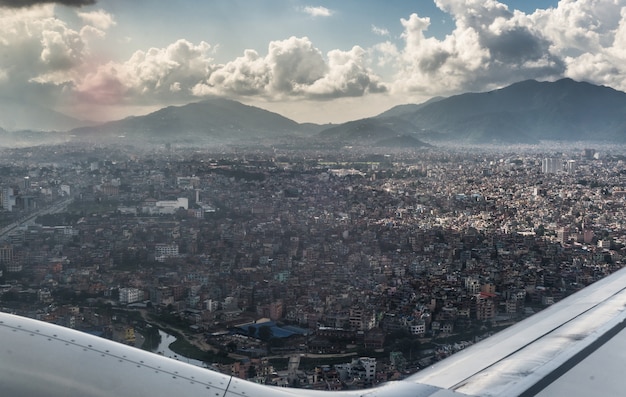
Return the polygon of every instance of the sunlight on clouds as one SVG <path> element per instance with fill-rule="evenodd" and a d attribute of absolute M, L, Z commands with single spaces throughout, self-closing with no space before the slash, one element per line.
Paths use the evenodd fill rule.
<path fill-rule="evenodd" d="M 214 87 L 214 94 L 224 93 L 234 95 L 257 95 L 262 94 L 270 83 L 270 68 L 265 59 L 253 50 L 246 50 L 243 57 L 239 57 L 217 69 L 208 79 L 208 84 L 201 84 L 197 87 L 194 87 L 194 95 L 203 96 L 212 91 L 212 87 Z"/>
<path fill-rule="evenodd" d="M 439 38 L 429 34 L 431 18 L 413 13 L 397 20 L 403 31 L 399 37 L 391 38 L 388 30 L 372 23 L 371 32 L 380 37 L 380 42 L 368 46 L 356 45 L 322 51 L 306 36 L 292 36 L 268 42 L 265 53 L 254 49 L 243 50 L 240 56 L 219 64 L 213 58 L 219 47 L 203 41 L 176 40 L 163 46 L 136 51 L 124 60 L 103 59 L 112 40 L 123 40 L 112 31 L 118 28 L 115 17 L 103 10 L 71 12 L 77 17 L 65 22 L 56 14 L 54 4 L 25 8 L 0 8 L 0 50 L 4 55 L 0 60 L 0 88 L 6 96 L 29 93 L 30 97 L 53 101 L 72 99 L 85 103 L 132 106 L 164 105 L 192 101 L 207 95 L 219 95 L 237 98 L 273 102 L 288 100 L 300 101 L 345 99 L 382 93 L 398 102 L 407 102 L 413 98 L 492 89 L 526 79 L 553 80 L 565 76 L 626 90 L 626 0 L 561 0 L 556 7 L 527 13 L 514 10 L 495 0 L 436 0 L 435 5 L 448 14 L 453 24 L 449 33 Z M 334 14 L 328 8 L 311 6 L 298 10 L 312 16 L 327 17 Z"/>
<path fill-rule="evenodd" d="M 320 51 L 314 47 L 311 41 L 307 38 L 298 38 L 293 36 L 287 40 L 271 42 L 269 46 L 269 53 L 266 61 L 270 66 L 272 74 L 272 91 L 279 93 L 287 93 L 301 91 L 308 85 L 323 77 L 326 72 L 326 65 Z"/>
<path fill-rule="evenodd" d="M 402 19 L 404 47 L 396 49 L 399 54 L 398 70 L 395 76 L 394 92 L 419 92 L 434 95 L 450 95 L 470 90 L 474 91 L 490 89 L 525 79 L 552 79 L 563 75 L 566 66 L 561 57 L 551 52 L 551 42 L 531 24 L 526 16 L 519 12 L 510 12 L 505 5 L 492 0 L 488 1 L 467 0 L 463 1 L 437 0 L 436 5 L 450 14 L 455 24 L 453 31 L 441 40 L 425 35 L 430 25 L 430 19 L 413 14 L 407 19 Z M 393 48 L 384 48 L 384 55 L 394 53 Z"/>
<path fill-rule="evenodd" d="M 239 97 L 256 95 L 272 100 L 290 97 L 330 99 L 347 96 L 359 96 L 368 93 L 384 92 L 388 89 L 367 66 L 368 59 L 367 52 L 357 45 L 350 51 L 333 50 L 327 55 L 328 62 L 308 38 L 291 37 L 285 40 L 270 42 L 267 56 L 262 56 L 253 50 L 246 50 L 243 56 L 225 64 L 214 64 L 209 56 L 211 48 L 206 42 L 197 46 L 182 39 L 164 49 L 152 48 L 146 52 L 138 51 L 127 61 L 122 64 L 110 63 L 87 76 L 77 88 L 84 98 L 97 102 L 108 103 L 124 99 L 134 101 L 188 99 L 210 95 L 225 95 Z"/>
<path fill-rule="evenodd" d="M 365 67 L 366 61 L 366 52 L 361 47 L 355 46 L 349 51 L 334 50 L 328 53 L 329 63 L 329 70 L 323 78 L 317 80 L 309 87 L 304 90 L 312 97 L 330 98 L 347 96 L 352 97 L 362 96 L 366 93 L 378 93 L 387 91 L 387 87 L 381 83 L 378 77 Z"/>
<path fill-rule="evenodd" d="M 211 46 L 205 42 L 195 45 L 185 40 L 179 40 L 165 48 L 152 48 L 147 51 L 136 51 L 129 60 L 121 64 L 111 62 L 98 68 L 95 72 L 87 74 L 77 87 L 78 92 L 85 98 L 97 102 L 110 103 L 124 99 L 130 99 L 141 102 L 146 101 L 156 101 L 176 99 L 178 95 L 187 95 L 191 88 L 206 77 L 210 72 L 212 59 L 208 56 Z"/>
<path fill-rule="evenodd" d="M 29 89 L 38 89 L 32 83 L 42 84 L 46 83 L 55 84 L 63 84 L 72 80 L 75 70 L 81 67 L 86 57 L 86 46 L 79 32 L 69 26 L 63 21 L 54 16 L 54 6 L 42 6 L 33 8 L 19 9 L 0 9 L 0 49 L 5 56 L 0 59 L 0 69 L 5 70 L 8 77 L 5 81 L 6 85 L 2 87 L 5 94 L 9 92 L 20 93 Z"/>
<path fill-rule="evenodd" d="M 366 51 L 357 46 L 350 51 L 334 50 L 328 53 L 326 62 L 323 55 L 308 38 L 292 37 L 286 40 L 270 42 L 267 57 L 261 57 L 255 52 L 248 50 L 245 56 L 225 65 L 214 73 L 209 80 L 213 93 L 226 91 L 232 94 L 245 95 L 252 92 L 275 100 L 282 97 L 327 98 L 362 95 L 367 92 L 378 92 L 386 90 L 384 86 L 373 72 L 366 67 L 367 59 Z"/>

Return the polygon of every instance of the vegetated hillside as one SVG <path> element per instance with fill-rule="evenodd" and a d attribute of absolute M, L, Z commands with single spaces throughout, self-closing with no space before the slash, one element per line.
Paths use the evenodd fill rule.
<path fill-rule="evenodd" d="M 479 143 L 499 142 L 508 143 L 535 143 L 541 140 L 561 140 L 565 141 L 598 140 L 624 142 L 626 137 L 626 94 L 611 88 L 565 79 L 554 82 L 539 82 L 532 80 L 524 81 L 501 89 L 483 93 L 470 93 L 458 95 L 428 104 L 415 111 L 401 114 L 397 116 L 415 125 L 418 130 L 429 130 L 444 134 L 451 140 Z"/>
<path fill-rule="evenodd" d="M 344 144 L 354 145 L 383 146 L 395 145 L 401 142 L 401 138 L 415 134 L 415 128 L 410 122 L 392 117 L 383 119 L 375 118 L 370 118 L 353 121 L 341 124 L 327 129 L 319 133 L 320 139 L 327 141 L 340 142 Z M 414 136 L 411 141 L 404 140 L 410 147 L 429 146 Z"/>
<path fill-rule="evenodd" d="M 405 104 L 396 106 L 376 116 L 376 118 L 385 118 L 401 116 L 406 114 L 415 112 L 428 105 L 439 101 L 445 99 L 445 97 L 438 96 L 432 98 L 425 102 L 418 104 Z"/>
<path fill-rule="evenodd" d="M 434 98 L 422 104 L 397 106 L 377 116 L 335 125 L 299 124 L 281 115 L 235 101 L 217 97 L 181 106 L 170 106 L 149 114 L 71 130 L 69 135 L 39 135 L 29 130 L 1 134 L 7 144 L 13 139 L 33 144 L 70 139 L 79 141 L 123 144 L 176 143 L 191 145 L 234 143 L 270 144 L 286 142 L 294 147 L 316 145 L 337 147 L 338 144 L 375 146 L 400 145 L 403 141 L 411 147 L 423 145 L 423 141 L 431 142 L 448 141 L 462 143 L 536 143 L 542 140 L 576 141 L 591 140 L 617 143 L 626 141 L 626 93 L 603 86 L 563 79 L 555 82 L 523 81 L 498 90 L 482 93 L 468 93 L 446 98 Z M 79 121 L 61 115 L 59 120 L 65 120 L 71 124 Z M 39 113 L 33 108 L 33 115 L 46 113 Z M 418 142 L 405 138 L 412 137 Z"/>
<path fill-rule="evenodd" d="M 166 142 L 194 142 L 203 143 L 215 141 L 239 141 L 248 139 L 269 138 L 299 134 L 312 128 L 310 125 L 303 129 L 296 122 L 277 114 L 255 107 L 245 105 L 239 102 L 220 98 L 213 98 L 203 101 L 180 106 L 170 106 L 144 116 L 126 118 L 122 120 L 105 123 L 100 126 L 80 128 L 70 131 L 78 137 L 92 139 L 111 139 L 117 137 L 122 137 L 129 141 Z"/>

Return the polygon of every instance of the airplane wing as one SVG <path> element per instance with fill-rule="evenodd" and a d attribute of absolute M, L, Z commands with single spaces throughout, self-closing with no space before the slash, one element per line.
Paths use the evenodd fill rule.
<path fill-rule="evenodd" d="M 623 353 L 626 349 L 626 269 L 622 269 L 533 316 L 404 380 L 392 382 L 367 390 L 332 392 L 270 387 L 253 383 L 63 327 L 0 312 L 0 389 L 3 395 L 38 396 L 147 396 L 282 397 L 308 396 L 381 397 L 546 396 L 621 395 L 626 388 L 626 359 Z"/>

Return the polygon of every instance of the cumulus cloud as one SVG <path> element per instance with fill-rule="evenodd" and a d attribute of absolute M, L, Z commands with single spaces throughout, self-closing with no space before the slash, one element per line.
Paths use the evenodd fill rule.
<path fill-rule="evenodd" d="M 379 78 L 372 73 L 365 67 L 366 59 L 366 52 L 360 46 L 355 46 L 349 51 L 332 50 L 328 55 L 329 59 L 328 72 L 321 78 L 317 80 L 305 90 L 313 97 L 333 98 L 347 96 L 361 96 L 368 92 L 373 93 L 381 93 L 386 91 L 387 87 L 380 82 Z"/>
<path fill-rule="evenodd" d="M 564 59 L 550 50 L 553 42 L 531 23 L 529 17 L 517 11 L 510 11 L 507 6 L 494 0 L 436 0 L 436 5 L 451 16 L 455 23 L 453 31 L 442 39 L 426 36 L 431 19 L 413 14 L 407 19 L 402 19 L 404 47 L 397 49 L 384 48 L 383 56 L 397 53 L 399 61 L 394 91 L 418 92 L 432 95 L 451 94 L 469 90 L 483 90 L 530 78 L 547 79 L 563 75 L 566 67 Z"/>
<path fill-rule="evenodd" d="M 315 7 L 311 6 L 306 6 L 301 10 L 305 13 L 313 17 L 328 17 L 332 15 L 333 11 L 325 7 L 319 6 Z"/>
<path fill-rule="evenodd" d="M 587 52 L 594 52 L 610 46 L 613 42 L 615 31 L 623 18 L 622 11 L 626 3 L 621 0 L 582 0 L 578 1 L 562 0 L 556 9 L 538 10 L 528 17 L 528 22 L 540 28 L 545 36 L 551 40 L 554 46 L 553 50 L 561 54 L 576 55 Z"/>
<path fill-rule="evenodd" d="M 255 95 L 271 100 L 289 98 L 316 98 L 320 99 L 355 96 L 386 91 L 386 87 L 367 66 L 367 52 L 358 46 L 349 51 L 334 50 L 328 53 L 327 60 L 308 38 L 291 37 L 285 40 L 270 42 L 266 57 L 253 50 L 246 50 L 242 56 L 225 64 L 215 64 L 210 57 L 210 45 L 206 43 L 196 45 L 184 40 L 180 40 L 164 49 L 153 48 L 146 52 L 138 51 L 127 61 L 121 64 L 110 63 L 101 67 L 95 72 L 88 75 L 77 87 L 82 96 L 88 100 L 105 103 L 114 103 L 126 99 L 135 101 L 148 100 L 171 100 L 214 95 L 225 95 L 239 97 Z"/>
<path fill-rule="evenodd" d="M 626 92 L 626 0 L 562 0 L 556 9 L 540 10 L 528 16 L 528 21 L 538 28 L 552 44 L 551 51 L 562 58 L 566 66 L 565 76 L 580 80 L 606 85 Z"/>
<path fill-rule="evenodd" d="M 74 7 L 81 7 L 87 5 L 92 5 L 96 3 L 96 0 L 0 0 L 0 7 L 15 8 L 21 8 L 30 7 L 35 5 L 46 4 L 50 4 L 54 3 Z"/>
<path fill-rule="evenodd" d="M 236 58 L 235 60 L 224 65 L 216 70 L 208 78 L 206 83 L 201 83 L 194 87 L 193 94 L 197 96 L 203 96 L 208 94 L 220 92 L 232 95 L 256 95 L 263 94 L 270 83 L 270 68 L 265 59 L 253 50 L 246 50 L 243 57 Z"/>
<path fill-rule="evenodd" d="M 2 86 L 2 92 L 6 95 L 16 94 L 25 95 L 32 91 L 32 95 L 43 96 L 45 91 L 51 90 L 55 86 L 64 85 L 71 81 L 76 69 L 83 64 L 87 55 L 86 50 L 86 45 L 79 31 L 73 29 L 54 16 L 54 6 L 45 6 L 30 9 L 6 10 L 0 13 L 0 53 L 5 54 L 0 60 L 0 68 L 7 77 Z"/>
<path fill-rule="evenodd" d="M 82 103 L 114 105 L 121 104 L 154 105 L 188 101 L 208 95 L 226 95 L 234 97 L 258 96 L 270 101 L 288 98 L 301 99 L 324 99 L 340 97 L 351 97 L 386 91 L 387 87 L 369 67 L 368 51 L 356 46 L 348 51 L 333 50 L 324 55 L 307 37 L 294 37 L 270 42 L 265 55 L 255 50 L 245 50 L 242 56 L 225 63 L 216 63 L 212 57 L 215 48 L 205 42 L 193 43 L 182 38 L 165 47 L 136 51 L 127 60 L 99 62 L 99 55 L 91 52 L 101 44 L 93 45 L 92 40 L 102 40 L 115 23 L 113 16 L 101 10 L 76 13 L 82 23 L 73 27 L 56 17 L 54 4 L 32 8 L 4 9 L 0 13 L 0 50 L 4 55 L 0 60 L 0 91 L 5 95 L 16 95 L 32 91 L 32 97 L 66 99 L 77 99 Z"/>
<path fill-rule="evenodd" d="M 323 77 L 327 70 L 327 68 L 321 52 L 313 46 L 312 42 L 307 38 L 300 38 L 292 37 L 286 40 L 270 42 L 269 51 L 266 61 L 270 67 L 272 74 L 272 89 L 276 92 L 288 93 L 300 91 L 317 80 Z"/>
<path fill-rule="evenodd" d="M 96 62 L 99 54 L 93 54 L 107 34 L 116 24 L 113 16 L 101 10 L 87 12 L 76 10 L 78 18 L 72 26 L 55 16 L 54 5 L 24 6 L 41 2 L 20 2 L 23 6 L 5 7 L 11 3 L 0 0 L 0 49 L 0 92 L 6 95 L 19 92 L 33 97 L 52 98 L 75 94 L 83 103 L 156 105 L 188 101 L 208 95 L 224 95 L 240 98 L 254 96 L 268 101 L 289 100 L 325 100 L 337 98 L 351 98 L 379 93 L 422 96 L 454 94 L 467 91 L 481 91 L 506 85 L 524 79 L 555 79 L 565 76 L 626 90 L 626 0 L 561 0 L 558 6 L 528 14 L 514 10 L 495 0 L 435 0 L 436 6 L 451 16 L 454 26 L 445 37 L 437 38 L 429 34 L 431 19 L 413 13 L 398 22 L 404 31 L 399 38 L 390 38 L 388 30 L 371 24 L 371 31 L 381 37 L 381 42 L 367 48 L 356 45 L 349 49 L 322 51 L 307 37 L 291 37 L 270 42 L 265 52 L 249 49 L 230 61 L 218 63 L 212 58 L 217 48 L 205 42 L 195 43 L 182 39 L 163 47 L 137 51 L 125 61 Z M 313 16 L 331 16 L 333 11 L 320 7 L 309 7 L 305 12 Z M 391 83 L 386 83 L 373 68 L 383 68 Z"/>
<path fill-rule="evenodd" d="M 125 63 L 117 63 L 111 62 L 97 68 L 95 72 L 88 73 L 76 86 L 76 90 L 84 99 L 100 103 L 118 103 L 123 100 L 130 99 L 141 101 L 153 101 L 178 99 L 187 95 L 196 84 L 210 74 L 212 68 L 211 64 L 212 60 L 209 56 L 211 46 L 205 42 L 195 45 L 186 40 L 181 39 L 165 48 L 152 48 L 147 51 L 137 51 Z"/>

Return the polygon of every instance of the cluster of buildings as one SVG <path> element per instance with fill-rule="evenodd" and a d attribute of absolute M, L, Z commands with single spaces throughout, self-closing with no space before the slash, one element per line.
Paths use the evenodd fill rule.
<path fill-rule="evenodd" d="M 624 203 L 626 199 L 626 157 L 610 153 L 600 158 L 581 150 L 565 153 L 532 151 L 520 153 L 438 151 L 381 155 L 345 152 L 324 153 L 261 151 L 225 154 L 199 152 L 143 154 L 93 151 L 76 160 L 64 155 L 64 163 L 43 149 L 38 158 L 10 152 L 0 182 L 2 192 L 12 189 L 28 175 L 30 185 L 18 187 L 36 203 L 28 208 L 3 207 L 0 241 L 0 268 L 2 272 L 1 305 L 50 321 L 78 326 L 101 326 L 107 321 L 82 306 L 96 301 L 139 306 L 152 312 L 173 314 L 217 345 L 231 344 L 237 354 L 263 357 L 267 347 L 239 327 L 262 318 L 308 330 L 268 348 L 280 353 L 341 354 L 356 348 L 365 351 L 393 350 L 398 334 L 425 342 L 442 336 L 478 334 L 495 325 L 509 324 L 559 300 L 621 267 L 626 243 Z M 399 368 L 386 359 L 373 362 L 363 358 L 347 366 L 338 365 L 318 373 L 327 385 L 336 378 L 338 386 L 359 378 L 369 384 L 389 379 Z M 68 197 L 73 202 L 55 214 L 42 213 L 27 224 L 18 221 Z M 251 374 L 250 366 L 230 372 Z M 79 317 L 66 308 L 80 306 Z M 430 355 L 444 356 L 449 348 Z M 417 362 L 421 357 L 404 357 Z"/>

